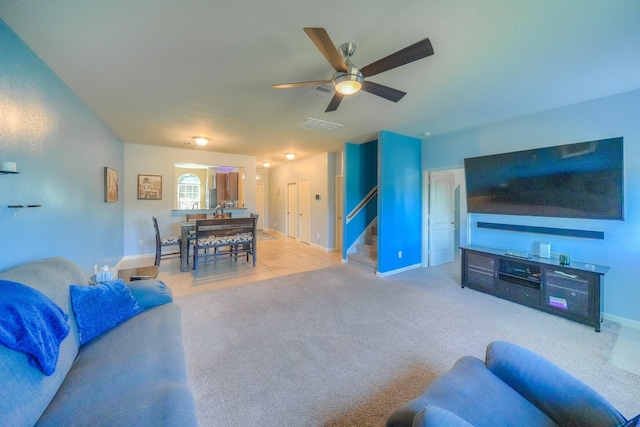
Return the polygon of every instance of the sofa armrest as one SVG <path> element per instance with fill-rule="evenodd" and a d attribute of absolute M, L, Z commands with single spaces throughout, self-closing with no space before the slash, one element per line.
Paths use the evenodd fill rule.
<path fill-rule="evenodd" d="M 587 385 L 543 357 L 515 344 L 503 341 L 498 341 L 488 344 L 486 355 L 486 367 L 508 385 L 519 393 L 542 411 L 559 425 L 578 425 L 586 427 L 593 427 L 616 426 L 625 422 L 625 418 L 603 397 Z"/>

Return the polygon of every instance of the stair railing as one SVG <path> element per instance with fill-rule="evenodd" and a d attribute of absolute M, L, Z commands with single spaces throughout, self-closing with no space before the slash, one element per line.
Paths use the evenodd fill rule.
<path fill-rule="evenodd" d="M 377 194 L 378 190 L 378 186 L 376 185 L 370 191 L 360 202 L 346 217 L 346 223 L 349 223 Z"/>

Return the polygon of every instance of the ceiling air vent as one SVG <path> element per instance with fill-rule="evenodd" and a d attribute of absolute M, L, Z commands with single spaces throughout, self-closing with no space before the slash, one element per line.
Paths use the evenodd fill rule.
<path fill-rule="evenodd" d="M 321 120 L 312 118 L 308 118 L 306 121 L 299 123 L 294 126 L 298 127 L 321 132 L 329 132 L 343 126 L 343 125 L 326 121 Z"/>
<path fill-rule="evenodd" d="M 335 91 L 334 90 L 333 84 L 327 83 L 329 84 L 323 84 L 315 86 L 310 92 L 316 95 L 325 97 L 326 96 L 331 94 Z"/>

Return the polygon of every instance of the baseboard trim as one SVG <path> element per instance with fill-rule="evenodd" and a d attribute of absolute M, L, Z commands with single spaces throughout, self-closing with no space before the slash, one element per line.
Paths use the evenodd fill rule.
<path fill-rule="evenodd" d="M 277 235 L 280 237 L 288 237 L 286 234 L 278 230 L 274 229 L 263 229 L 263 231 L 267 231 L 271 234 L 272 233 Z"/>
<path fill-rule="evenodd" d="M 609 314 L 603 313 L 602 316 L 603 319 L 608 320 L 619 323 L 624 326 L 627 327 L 635 329 L 640 330 L 640 322 L 636 321 L 626 318 Z"/>
<path fill-rule="evenodd" d="M 322 250 L 323 250 L 327 252 L 333 252 L 334 250 L 334 248 L 330 248 L 319 245 L 315 243 L 312 242 L 308 244 L 311 246 Z"/>
<path fill-rule="evenodd" d="M 376 276 L 381 277 L 386 277 L 399 273 L 410 270 L 411 270 L 422 267 L 420 263 L 416 264 L 398 269 L 397 269 L 382 273 L 378 271 L 376 271 Z"/>

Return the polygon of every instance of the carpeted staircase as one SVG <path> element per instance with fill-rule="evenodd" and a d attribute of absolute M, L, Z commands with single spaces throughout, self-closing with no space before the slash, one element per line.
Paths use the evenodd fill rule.
<path fill-rule="evenodd" d="M 370 271 L 372 267 L 375 274 L 377 270 L 377 247 L 378 245 L 377 240 L 378 236 L 377 231 L 377 223 L 373 223 L 367 230 L 365 234 L 365 244 L 357 244 L 357 253 L 348 254 L 347 258 L 349 263 L 361 266 Z"/>

